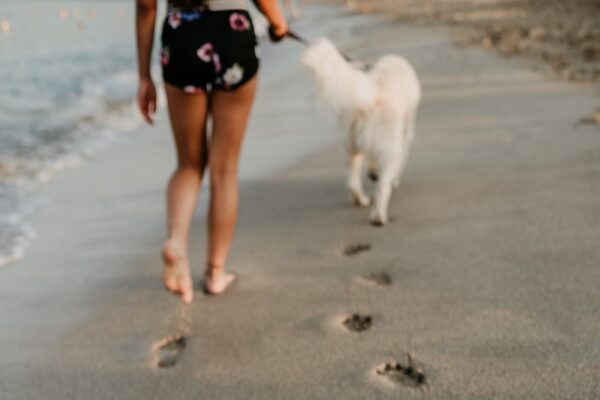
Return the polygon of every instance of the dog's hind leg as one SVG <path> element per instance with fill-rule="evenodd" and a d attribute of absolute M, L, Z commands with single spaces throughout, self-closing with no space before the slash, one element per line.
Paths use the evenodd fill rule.
<path fill-rule="evenodd" d="M 377 182 L 378 178 L 378 174 L 377 167 L 373 161 L 370 161 L 368 164 L 367 170 L 367 174 L 370 179 L 374 182 Z"/>
<path fill-rule="evenodd" d="M 365 207 L 370 204 L 370 200 L 363 190 L 362 181 L 362 175 L 364 160 L 364 154 L 360 153 L 355 153 L 351 156 L 348 180 L 347 186 L 350 192 L 353 203 L 359 207 Z"/>
<path fill-rule="evenodd" d="M 388 208 L 389 202 L 394 186 L 394 181 L 397 175 L 398 166 L 396 162 L 389 162 L 381 168 L 376 188 L 370 216 L 370 223 L 374 226 L 384 226 L 388 221 Z"/>

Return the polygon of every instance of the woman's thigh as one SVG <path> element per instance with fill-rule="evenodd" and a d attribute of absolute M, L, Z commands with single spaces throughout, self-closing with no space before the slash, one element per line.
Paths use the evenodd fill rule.
<path fill-rule="evenodd" d="M 258 79 L 255 75 L 250 81 L 233 91 L 216 90 L 212 95 L 211 110 L 213 122 L 213 130 L 211 138 L 210 150 L 211 156 L 210 161 L 211 175 L 216 175 L 237 173 L 238 162 L 245 131 L 256 93 Z"/>
<path fill-rule="evenodd" d="M 178 161 L 179 165 L 189 165 L 191 164 L 200 166 L 206 162 L 206 153 L 207 149 L 206 140 L 206 125 L 208 110 L 208 96 L 204 93 L 188 94 L 174 86 L 167 84 L 165 86 L 170 120 L 175 142 Z"/>

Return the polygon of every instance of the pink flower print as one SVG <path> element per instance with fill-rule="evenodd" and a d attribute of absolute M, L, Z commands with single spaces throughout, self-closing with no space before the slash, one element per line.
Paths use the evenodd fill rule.
<path fill-rule="evenodd" d="M 211 43 L 205 43 L 197 52 L 198 57 L 204 62 L 209 62 L 213 61 L 213 58 L 215 54 L 213 46 Z"/>
<path fill-rule="evenodd" d="M 160 55 L 160 60 L 161 64 L 163 67 L 167 65 L 169 62 L 170 53 L 168 47 L 166 47 L 162 49 Z"/>
<path fill-rule="evenodd" d="M 168 22 L 170 26 L 174 29 L 178 28 L 181 25 L 182 21 L 181 14 L 180 12 L 176 12 L 174 13 L 170 13 L 168 18 Z"/>
<path fill-rule="evenodd" d="M 204 62 L 208 63 L 211 62 L 213 63 L 216 72 L 220 72 L 222 67 L 219 55 L 215 51 L 213 45 L 210 43 L 205 43 L 197 52 L 198 57 Z"/>
<path fill-rule="evenodd" d="M 248 19 L 245 15 L 238 13 L 232 13 L 229 20 L 230 21 L 230 25 L 233 30 L 240 32 L 246 31 L 246 30 L 250 29 L 250 23 Z"/>

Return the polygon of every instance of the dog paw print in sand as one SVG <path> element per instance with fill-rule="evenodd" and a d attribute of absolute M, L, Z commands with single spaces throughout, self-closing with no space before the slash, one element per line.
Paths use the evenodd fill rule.
<path fill-rule="evenodd" d="M 338 253 L 343 256 L 350 257 L 354 256 L 361 253 L 371 250 L 372 246 L 367 243 L 362 243 L 350 243 L 341 245 L 338 249 Z"/>
<path fill-rule="evenodd" d="M 152 346 L 155 359 L 154 365 L 160 368 L 170 368 L 176 365 L 180 357 L 182 352 L 185 348 L 187 343 L 187 338 L 182 335 L 171 335 L 158 341 Z"/>
<path fill-rule="evenodd" d="M 386 271 L 382 270 L 382 271 L 368 273 L 368 274 L 360 277 L 365 281 L 381 286 L 388 286 L 392 284 L 392 279 L 390 275 Z"/>
<path fill-rule="evenodd" d="M 343 320 L 342 325 L 346 327 L 349 331 L 354 332 L 358 332 L 358 333 L 366 331 L 372 327 L 373 319 L 370 315 L 353 314 L 347 317 Z"/>
<path fill-rule="evenodd" d="M 413 356 L 409 353 L 407 353 L 407 361 L 405 365 L 397 361 L 388 362 L 380 366 L 376 369 L 376 373 L 380 376 L 384 377 L 395 383 L 410 387 L 424 389 L 428 384 L 426 375 L 422 367 L 416 367 Z"/>
<path fill-rule="evenodd" d="M 581 118 L 576 124 L 575 126 L 577 127 L 581 125 L 600 125 L 600 110 L 597 110 L 592 116 L 588 117 Z"/>

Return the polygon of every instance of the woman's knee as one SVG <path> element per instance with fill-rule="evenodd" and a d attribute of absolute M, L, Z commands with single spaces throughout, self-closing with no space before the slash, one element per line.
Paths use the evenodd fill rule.
<path fill-rule="evenodd" d="M 237 164 L 233 163 L 223 162 L 211 162 L 209 166 L 211 180 L 211 184 L 218 184 L 222 182 L 229 182 L 232 180 L 237 180 L 238 169 Z"/>
<path fill-rule="evenodd" d="M 181 173 L 197 175 L 201 176 L 204 172 L 205 166 L 200 160 L 188 160 L 184 161 L 179 161 L 176 167 L 176 172 Z"/>
<path fill-rule="evenodd" d="M 177 165 L 177 169 L 195 169 L 199 171 L 203 171 L 206 167 L 208 156 L 203 154 L 197 155 L 196 154 L 190 155 L 192 154 L 186 155 L 178 154 Z"/>

